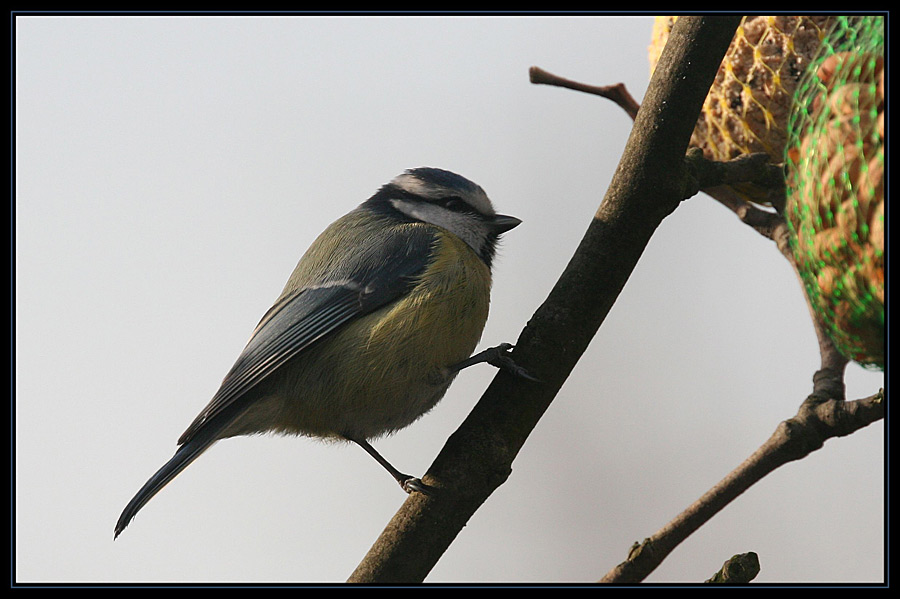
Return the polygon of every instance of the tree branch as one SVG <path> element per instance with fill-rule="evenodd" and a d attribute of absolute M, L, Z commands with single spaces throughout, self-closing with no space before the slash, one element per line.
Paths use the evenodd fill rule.
<path fill-rule="evenodd" d="M 782 166 L 769 163 L 770 157 L 767 153 L 744 154 L 727 161 L 716 161 L 705 158 L 702 149 L 694 147 L 689 150 L 686 158 L 689 167 L 697 179 L 698 188 L 708 193 L 710 189 L 715 190 L 723 186 L 730 190 L 727 186 L 738 183 L 752 183 L 768 190 L 768 199 L 778 212 L 783 212 L 785 189 L 785 180 Z M 742 200 L 732 191 L 731 195 L 720 201 Z"/>
<path fill-rule="evenodd" d="M 623 83 L 604 86 L 595 86 L 578 82 L 555 75 L 536 66 L 531 66 L 529 71 L 530 82 L 534 84 L 542 84 L 556 86 L 600 96 L 611 100 L 624 109 L 634 121 L 640 105 L 630 94 Z"/>
<path fill-rule="evenodd" d="M 780 466 L 792 461 L 801 459 L 823 446 L 824 442 L 831 438 L 848 435 L 884 417 L 885 399 L 884 390 L 869 397 L 848 402 L 838 398 L 826 398 L 815 391 L 801 405 L 797 415 L 781 423 L 773 434 L 757 451 L 683 512 L 656 533 L 631 549 L 627 560 L 618 565 L 605 575 L 600 582 L 615 583 L 639 583 L 656 568 L 674 548 L 738 496 L 759 480 Z"/>
<path fill-rule="evenodd" d="M 475 511 L 510 474 L 512 461 L 570 373 L 608 313 L 658 225 L 681 202 L 688 177 L 684 157 L 699 111 L 741 17 L 740 16 L 684 17 L 677 21 L 656 69 L 613 180 L 577 251 L 544 304 L 540 306 L 521 334 L 513 354 L 515 362 L 540 379 L 538 384 L 500 371 L 471 413 L 448 441 L 422 480 L 437 490 L 429 495 L 411 494 L 350 578 L 351 582 L 421 582 Z"/>

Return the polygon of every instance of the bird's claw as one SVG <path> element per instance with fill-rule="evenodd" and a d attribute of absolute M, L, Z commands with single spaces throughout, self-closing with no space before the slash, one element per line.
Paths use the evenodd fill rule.
<path fill-rule="evenodd" d="M 487 360 L 488 363 L 498 368 L 506 371 L 516 376 L 535 382 L 540 382 L 538 379 L 532 376 L 523 368 L 517 365 L 509 353 L 515 348 L 511 343 L 502 343 L 488 351 L 493 351 L 495 355 Z"/>
<path fill-rule="evenodd" d="M 518 366 L 509 354 L 515 347 L 509 343 L 501 343 L 500 345 L 487 349 L 464 360 L 450 367 L 450 371 L 454 373 L 473 365 L 481 363 L 487 363 L 506 371 L 516 376 L 535 382 L 540 382 L 540 380 L 532 376 L 524 369 Z"/>
<path fill-rule="evenodd" d="M 433 491 L 433 487 L 428 486 L 420 478 L 409 476 L 398 481 L 401 487 L 405 491 L 409 494 L 416 492 L 426 495 L 430 495 Z"/>

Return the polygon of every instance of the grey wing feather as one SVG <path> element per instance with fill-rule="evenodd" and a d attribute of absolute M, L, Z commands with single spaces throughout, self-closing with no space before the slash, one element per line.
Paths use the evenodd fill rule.
<path fill-rule="evenodd" d="M 403 252 L 390 251 L 398 248 L 385 247 L 385 254 L 393 259 L 381 262 L 382 268 L 356 271 L 352 278 L 322 286 L 303 288 L 283 298 L 270 309 L 256 328 L 248 343 L 211 401 L 178 440 L 179 445 L 191 440 L 203 426 L 218 415 L 228 412 L 231 418 L 236 414 L 234 409 L 226 410 L 242 397 L 245 393 L 288 361 L 351 320 L 380 308 L 405 294 L 427 265 L 428 249 L 435 238 L 429 233 L 404 238 Z"/>

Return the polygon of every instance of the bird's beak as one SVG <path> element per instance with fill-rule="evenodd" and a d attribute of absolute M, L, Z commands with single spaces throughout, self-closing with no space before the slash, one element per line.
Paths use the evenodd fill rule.
<path fill-rule="evenodd" d="M 508 231 L 521 224 L 521 220 L 512 216 L 497 214 L 499 215 L 494 215 L 490 222 L 493 232 L 498 235 Z"/>

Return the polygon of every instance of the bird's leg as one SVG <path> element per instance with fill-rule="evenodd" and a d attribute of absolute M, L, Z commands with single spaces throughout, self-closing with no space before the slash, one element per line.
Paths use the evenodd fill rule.
<path fill-rule="evenodd" d="M 514 346 L 508 343 L 503 343 L 495 347 L 489 348 L 470 357 L 450 367 L 451 372 L 456 373 L 463 369 L 478 363 L 487 363 L 506 371 L 516 376 L 532 381 L 539 382 L 539 380 L 530 375 L 526 370 L 518 366 L 513 360 L 510 353 Z"/>
<path fill-rule="evenodd" d="M 345 435 L 344 437 L 360 446 L 385 468 L 407 493 L 418 492 L 428 495 L 432 489 L 418 478 L 407 475 L 400 472 L 395 468 L 383 457 L 364 439 L 356 439 Z"/>

